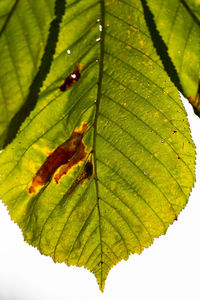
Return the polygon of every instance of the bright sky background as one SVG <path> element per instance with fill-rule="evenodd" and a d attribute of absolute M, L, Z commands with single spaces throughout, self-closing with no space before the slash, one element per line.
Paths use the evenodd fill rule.
<path fill-rule="evenodd" d="M 191 125 L 192 135 L 197 148 L 197 180 L 198 184 L 193 190 L 188 204 L 179 216 L 178 221 L 169 227 L 166 235 L 155 240 L 153 245 L 147 249 L 140 255 L 131 255 L 128 261 L 122 261 L 110 271 L 107 279 L 104 293 L 102 294 L 99 290 L 94 277 L 91 273 L 83 268 L 68 267 L 64 264 L 53 263 L 52 259 L 41 255 L 39 251 L 25 243 L 20 230 L 17 225 L 12 222 L 4 205 L 0 202 L 0 300 L 94 300 L 119 300 L 124 299 L 129 300 L 184 300 L 189 299 L 196 300 L 200 300 L 200 119 L 195 116 L 192 109 L 188 103 L 184 100 L 189 116 L 189 121 Z"/>

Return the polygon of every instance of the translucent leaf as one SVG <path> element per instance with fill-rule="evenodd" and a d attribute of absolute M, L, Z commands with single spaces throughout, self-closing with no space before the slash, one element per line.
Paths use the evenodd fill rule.
<path fill-rule="evenodd" d="M 198 79 L 200 72 L 200 61 L 199 57 L 200 49 L 200 2 L 193 0 L 180 0 L 160 1 L 148 0 L 146 1 L 154 16 L 154 20 L 159 31 L 168 49 L 169 55 L 175 67 L 185 96 L 195 98 L 197 93 L 199 83 Z"/>
<path fill-rule="evenodd" d="M 4 145 L 7 140 L 11 140 L 10 136 L 15 128 L 9 128 L 10 122 L 23 105 L 28 101 L 29 105 L 37 100 L 29 97 L 31 83 L 39 70 L 39 69 L 47 40 L 50 23 L 52 21 L 53 17 L 54 0 L 48 1 L 43 0 L 39 1 L 29 0 L 31 1 L 18 1 L 20 0 L 10 1 L 4 0 L 0 2 L 0 47 L 1 51 L 0 60 L 0 108 L 1 112 L 0 117 L 0 148 Z M 11 127 L 15 127 L 13 124 Z"/>
<path fill-rule="evenodd" d="M 64 262 L 68 265 L 84 266 L 96 275 L 99 287 L 103 291 L 106 278 L 110 269 L 122 259 L 127 259 L 131 253 L 141 253 L 144 248 L 150 246 L 155 238 L 166 233 L 168 226 L 172 224 L 186 204 L 194 181 L 194 167 L 195 153 L 185 112 L 177 91 L 165 72 L 154 47 L 144 19 L 144 15 L 140 1 L 99 1 L 90 0 L 86 1 L 69 1 L 60 28 L 59 40 L 50 71 L 43 85 L 36 107 L 22 125 L 16 139 L 0 154 L 0 163 L 1 175 L 0 192 L 3 201 L 8 207 L 12 219 L 21 227 L 26 241 L 39 249 L 41 253 L 51 256 L 55 262 Z"/>

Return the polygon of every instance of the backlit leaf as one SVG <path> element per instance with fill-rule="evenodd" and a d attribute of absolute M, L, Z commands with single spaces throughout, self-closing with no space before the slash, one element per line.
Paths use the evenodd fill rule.
<path fill-rule="evenodd" d="M 162 1 L 146 0 L 154 16 L 155 23 L 168 49 L 169 55 L 177 71 L 183 90 L 184 95 L 187 97 L 191 97 L 195 98 L 197 93 L 199 83 L 200 65 L 199 52 L 200 54 L 200 5 L 199 1 L 193 0 L 178 0 Z"/>
<path fill-rule="evenodd" d="M 11 120 L 19 110 L 27 101 L 34 102 L 36 99 L 27 98 L 31 84 L 40 67 L 42 57 L 47 40 L 50 23 L 53 18 L 53 10 L 55 0 L 47 1 L 42 0 L 38 1 L 31 0 L 27 1 L 23 1 L 15 0 L 16 1 L 0 0 L 0 47 L 1 51 L 0 60 L 0 108 L 1 112 L 0 117 L 0 149 L 9 138 L 10 132 L 14 128 L 8 128 Z"/>
<path fill-rule="evenodd" d="M 139 0 L 123 1 L 114 0 L 98 1 L 71 1 L 67 2 L 66 11 L 61 24 L 58 43 L 50 71 L 42 87 L 36 107 L 22 125 L 16 139 L 0 154 L 0 166 L 1 172 L 0 193 L 4 203 L 8 206 L 11 217 L 21 227 L 26 241 L 39 249 L 41 253 L 51 256 L 55 262 L 64 262 L 68 265 L 84 266 L 96 275 L 99 287 L 103 291 L 106 278 L 110 269 L 122 259 L 127 259 L 131 253 L 141 253 L 144 248 L 152 244 L 154 238 L 166 233 L 168 226 L 172 224 L 186 204 L 194 181 L 194 166 L 195 152 L 188 125 L 186 113 L 180 100 L 178 92 L 167 75 L 155 50 L 145 22 L 142 6 Z"/>

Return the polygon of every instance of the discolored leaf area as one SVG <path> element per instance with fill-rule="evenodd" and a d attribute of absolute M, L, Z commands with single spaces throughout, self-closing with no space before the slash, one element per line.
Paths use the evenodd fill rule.
<path fill-rule="evenodd" d="M 199 1 L 191 0 L 177 0 L 163 1 L 145 0 L 153 14 L 156 26 L 166 46 L 169 55 L 174 65 L 182 87 L 182 91 L 198 111 L 200 111 L 200 105 L 199 101 L 196 97 L 199 88 L 200 70 L 200 60 L 199 56 L 200 50 L 200 5 Z"/>
<path fill-rule="evenodd" d="M 10 1 L 6 0 L 0 0 L 0 47 L 1 51 L 0 60 L 0 108 L 1 112 L 0 117 L 0 148 L 2 148 L 6 140 L 10 138 L 9 125 L 11 120 L 26 102 L 35 102 L 37 99 L 30 99 L 29 95 L 31 83 L 39 70 L 42 56 L 43 56 L 49 32 L 50 24 L 54 17 L 54 8 L 55 2 L 54 0 L 48 1 L 33 1 L 35 0 L 25 1 L 14 0 Z"/>
<path fill-rule="evenodd" d="M 194 168 L 195 152 L 189 129 L 186 113 L 180 100 L 178 92 L 167 75 L 157 54 L 146 25 L 142 6 L 139 0 L 120 1 L 116 0 L 94 1 L 72 1 L 67 1 L 65 13 L 62 20 L 56 50 L 49 74 L 44 82 L 35 108 L 22 125 L 16 139 L 0 154 L 0 168 L 1 172 L 0 195 L 9 210 L 11 217 L 22 229 L 25 240 L 30 244 L 38 248 L 41 253 L 52 257 L 55 262 L 64 262 L 68 265 L 84 266 L 95 275 L 101 291 L 103 291 L 106 278 L 111 268 L 123 259 L 127 260 L 131 253 L 141 253 L 143 249 L 151 245 L 154 239 L 165 233 L 169 225 L 175 221 L 179 213 L 186 205 L 194 180 Z M 62 158 L 60 153 L 67 153 Z"/>

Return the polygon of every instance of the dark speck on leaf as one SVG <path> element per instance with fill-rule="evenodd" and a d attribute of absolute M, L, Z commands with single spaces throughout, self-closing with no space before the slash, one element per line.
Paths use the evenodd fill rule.
<path fill-rule="evenodd" d="M 93 164 L 91 162 L 87 162 L 87 164 L 85 166 L 85 170 L 86 176 L 84 177 L 88 178 L 92 176 L 93 172 Z"/>
<path fill-rule="evenodd" d="M 72 86 L 79 80 L 81 76 L 80 72 L 80 68 L 79 65 L 76 65 L 72 73 L 69 75 L 68 76 L 65 80 L 63 84 L 59 87 L 60 91 L 64 92 L 65 91 L 66 91 Z"/>

